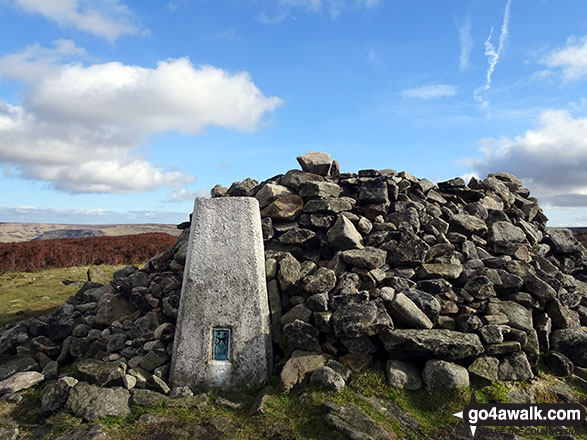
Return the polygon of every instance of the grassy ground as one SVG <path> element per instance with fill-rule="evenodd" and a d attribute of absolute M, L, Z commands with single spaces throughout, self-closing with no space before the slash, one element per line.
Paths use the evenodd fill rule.
<path fill-rule="evenodd" d="M 67 285 L 62 282 L 67 280 L 82 282 L 87 280 L 86 273 L 89 267 L 75 267 L 45 270 L 33 273 L 21 272 L 13 272 L 0 275 L 0 327 L 6 324 L 39 315 L 49 313 L 64 303 L 67 298 L 76 293 L 80 286 L 76 283 Z M 99 266 L 110 280 L 114 271 L 125 266 Z"/>
<path fill-rule="evenodd" d="M 259 389 L 249 392 L 242 408 L 233 411 L 216 403 L 217 393 L 210 393 L 189 398 L 160 402 L 149 408 L 133 407 L 130 415 L 126 417 L 110 417 L 100 420 L 111 440 L 160 440 L 193 439 L 218 440 L 222 439 L 239 440 L 267 439 L 282 440 L 312 439 L 339 440 L 345 438 L 324 423 L 325 411 L 322 405 L 325 400 L 341 404 L 358 406 L 389 433 L 391 439 L 424 440 L 450 440 L 454 438 L 452 431 L 461 421 L 452 414 L 464 409 L 471 397 L 472 389 L 465 388 L 447 393 L 431 393 L 424 390 L 410 392 L 389 387 L 381 371 L 371 370 L 354 376 L 349 385 L 341 393 L 329 392 L 313 386 L 297 388 L 288 393 L 281 392 L 275 377 L 268 383 L 269 395 L 263 414 L 253 416 L 247 415 Z M 42 428 L 21 429 L 20 439 L 53 439 L 83 422 L 63 411 L 47 417 Z M 39 409 L 39 396 L 42 386 L 26 392 L 26 402 L 18 405 L 0 402 L 0 420 L 12 418 L 27 422 L 38 422 L 45 417 Z M 514 386 L 524 389 L 530 383 L 498 384 L 475 390 L 478 400 L 485 403 L 505 400 L 508 390 Z M 531 440 L 556 440 L 555 436 L 543 432 L 538 435 L 525 435 L 520 437 Z M 551 376 L 541 374 L 540 381 L 546 384 L 557 379 Z M 405 427 L 406 419 L 416 428 L 412 429 Z M 586 390 L 573 390 L 580 396 Z M 585 440 L 585 434 L 576 437 Z M 551 397 L 547 401 L 557 401 Z"/>

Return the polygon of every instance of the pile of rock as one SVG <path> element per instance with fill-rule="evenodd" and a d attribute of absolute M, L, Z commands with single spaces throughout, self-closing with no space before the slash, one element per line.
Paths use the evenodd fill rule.
<path fill-rule="evenodd" d="M 357 173 L 340 173 L 337 163 L 324 153 L 310 153 L 298 158 L 303 171 L 293 170 L 260 183 L 251 179 L 212 189 L 212 197 L 249 196 L 259 200 L 265 244 L 267 278 L 273 340 L 285 389 L 309 379 L 336 391 L 344 387 L 351 373 L 375 364 L 385 369 L 391 385 L 413 389 L 425 386 L 430 389 L 532 378 L 542 352 L 544 363 L 557 374 L 587 377 L 587 333 L 580 327 L 587 324 L 587 258 L 584 249 L 568 230 L 547 228 L 545 215 L 519 179 L 507 173 L 495 173 L 483 180 L 473 179 L 467 184 L 459 178 L 437 183 L 392 170 L 362 170 Z M 0 396 L 17 400 L 19 390 L 50 379 L 42 394 L 43 409 L 51 412 L 64 408 L 87 420 L 109 414 L 127 414 L 129 402 L 147 402 L 165 395 L 184 396 L 192 393 L 186 388 L 170 390 L 167 383 L 190 224 L 181 224 L 184 230 L 173 248 L 151 259 L 143 268 L 129 267 L 116 272 L 112 281 L 105 285 L 88 282 L 53 314 L 9 326 L 0 333 Z M 59 378 L 59 367 L 74 363 L 73 373 Z"/>
<path fill-rule="evenodd" d="M 377 361 L 386 363 L 387 376 L 393 385 L 419 389 L 423 384 L 430 388 L 530 379 L 542 351 L 546 365 L 564 376 L 577 372 L 587 378 L 587 334 L 580 327 L 587 324 L 587 261 L 585 250 L 566 229 L 545 228 L 547 218 L 519 179 L 509 173 L 493 173 L 483 180 L 472 178 L 467 185 L 460 177 L 436 184 L 395 170 L 362 170 L 356 173 L 340 173 L 337 163 L 324 153 L 311 153 L 297 158 L 303 171 L 293 170 L 260 183 L 250 179 L 234 183 L 230 188 L 214 187 L 212 197 L 239 196 L 256 197 L 260 204 L 265 244 L 268 287 L 274 340 L 286 361 L 281 378 L 287 388 L 322 366 L 320 375 L 331 384 L 345 378 L 327 365 L 334 358 L 358 371 Z"/>

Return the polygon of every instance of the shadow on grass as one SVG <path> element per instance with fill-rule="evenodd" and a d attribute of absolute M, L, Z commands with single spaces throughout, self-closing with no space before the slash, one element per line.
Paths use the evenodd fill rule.
<path fill-rule="evenodd" d="M 12 313 L 0 313 L 0 328 L 5 325 L 32 318 L 37 316 L 46 315 L 51 313 L 57 310 L 58 306 L 54 306 L 49 308 L 36 310 L 23 310 Z"/>

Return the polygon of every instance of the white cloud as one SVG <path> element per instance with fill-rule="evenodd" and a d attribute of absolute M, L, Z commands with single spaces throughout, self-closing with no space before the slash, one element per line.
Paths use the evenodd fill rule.
<path fill-rule="evenodd" d="M 580 38 L 572 37 L 568 39 L 564 48 L 555 51 L 550 54 L 543 60 L 545 64 L 551 67 L 557 67 L 562 69 L 565 80 L 577 80 L 587 75 L 587 35 Z"/>
<path fill-rule="evenodd" d="M 501 28 L 497 50 L 491 41 L 493 34 L 493 26 L 491 29 L 488 37 L 485 43 L 485 54 L 488 59 L 488 68 L 486 74 L 486 81 L 484 85 L 474 90 L 474 98 L 476 102 L 480 103 L 482 108 L 488 108 L 489 102 L 485 99 L 484 94 L 490 89 L 493 75 L 496 66 L 505 47 L 509 31 L 511 0 L 507 0 L 504 13 L 504 17 Z"/>
<path fill-rule="evenodd" d="M 126 65 L 115 62 L 85 66 L 78 63 L 59 64 L 60 52 L 76 52 L 75 45 L 60 43 L 52 50 L 32 46 L 21 53 L 0 57 L 0 79 L 11 78 L 24 82 L 23 103 L 19 107 L 0 101 L 0 161 L 14 166 L 21 177 L 49 181 L 54 188 L 69 192 L 130 192 L 147 191 L 163 186 L 182 186 L 192 181 L 193 177 L 174 170 L 165 170 L 132 153 L 151 135 L 170 131 L 192 134 L 201 133 L 207 126 L 219 126 L 247 132 L 255 131 L 262 123 L 264 115 L 273 111 L 281 102 L 280 98 L 264 96 L 246 72 L 232 73 L 210 66 L 194 67 L 187 58 L 163 61 L 154 68 Z"/>
<path fill-rule="evenodd" d="M 486 157 L 468 162 L 475 171 L 482 176 L 492 172 L 505 171 L 515 174 L 548 206 L 587 206 L 587 118 L 574 118 L 568 111 L 558 110 L 546 110 L 539 116 L 538 127 L 512 139 L 506 137 L 498 139 L 490 138 L 481 140 L 480 149 Z"/>
<path fill-rule="evenodd" d="M 411 98 L 422 99 L 426 100 L 435 99 L 452 96 L 456 95 L 457 91 L 457 87 L 452 85 L 440 84 L 433 84 L 425 86 L 417 88 L 407 89 L 400 92 L 404 97 Z"/>
<path fill-rule="evenodd" d="M 467 69 L 470 65 L 470 56 L 473 45 L 473 41 L 471 35 L 471 18 L 467 16 L 467 18 L 463 25 L 458 27 L 459 35 L 460 46 L 460 50 L 459 67 L 461 71 Z"/>
<path fill-rule="evenodd" d="M 191 191 L 184 188 L 182 188 L 169 194 L 169 201 L 172 202 L 194 201 L 198 197 L 210 197 L 210 191 L 206 189 L 202 189 L 195 191 Z"/>
<path fill-rule="evenodd" d="M 144 33 L 143 29 L 137 25 L 132 11 L 118 0 L 15 0 L 16 4 L 27 12 L 39 14 L 63 27 L 73 27 L 78 29 L 106 39 L 112 42 L 122 35 L 135 35 Z"/>

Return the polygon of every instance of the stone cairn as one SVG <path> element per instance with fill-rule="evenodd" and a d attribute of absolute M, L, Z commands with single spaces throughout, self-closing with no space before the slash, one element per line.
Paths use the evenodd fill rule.
<path fill-rule="evenodd" d="M 587 253 L 567 229 L 546 228 L 547 218 L 519 179 L 509 173 L 493 173 L 483 180 L 457 178 L 437 183 L 390 169 L 340 173 L 338 164 L 326 153 L 309 153 L 297 158 L 303 171 L 293 170 L 260 183 L 249 178 L 228 188 L 217 186 L 211 190 L 212 197 L 248 196 L 257 198 L 261 211 L 266 258 L 266 270 L 276 368 L 285 390 L 308 380 L 335 390 L 343 388 L 353 372 L 370 367 L 383 368 L 392 387 L 442 389 L 458 386 L 482 386 L 497 381 L 531 380 L 540 362 L 557 375 L 587 377 L 587 332 L 580 327 L 587 325 Z M 190 223 L 177 226 L 184 230 L 173 248 L 152 258 L 143 268 L 129 267 L 117 271 L 109 285 L 88 282 L 53 314 L 6 326 L 0 334 L 0 394 L 5 399 L 19 400 L 18 391 L 47 380 L 41 398 L 44 411 L 56 411 L 64 408 L 87 421 L 105 415 L 127 415 L 129 403 L 146 404 L 164 396 L 182 397 L 197 391 L 167 385 Z M 59 367 L 73 365 L 68 374 L 59 374 Z"/>

